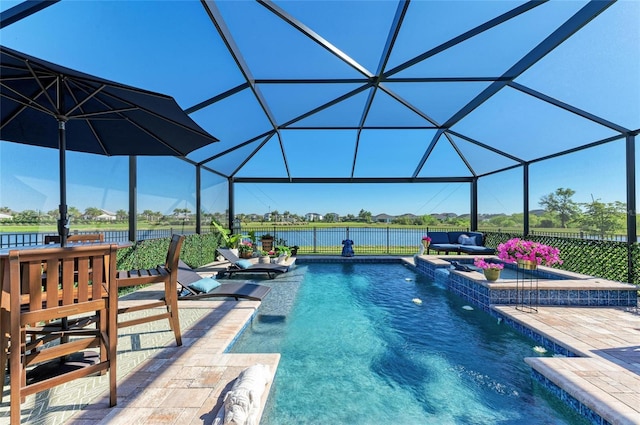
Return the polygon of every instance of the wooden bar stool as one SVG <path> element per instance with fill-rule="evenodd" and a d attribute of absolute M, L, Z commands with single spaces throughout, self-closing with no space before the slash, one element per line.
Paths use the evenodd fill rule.
<path fill-rule="evenodd" d="M 1 261 L 3 281 L 1 303 L 2 328 L 0 334 L 2 350 L 0 357 L 3 373 L 7 354 L 10 366 L 10 423 L 20 423 L 20 404 L 27 396 L 91 374 L 109 372 L 110 406 L 116 405 L 117 289 L 115 282 L 117 246 L 103 244 L 56 248 L 13 250 Z M 89 358 L 87 349 L 98 347 L 100 352 L 82 367 L 67 367 L 68 356 L 81 355 L 84 359 Z M 46 263 L 48 270 L 59 270 L 59 273 L 44 273 Z M 52 340 L 58 340 L 58 344 L 45 344 Z M 87 316 L 90 320 L 81 320 Z M 60 325 L 64 319 L 65 326 Z"/>

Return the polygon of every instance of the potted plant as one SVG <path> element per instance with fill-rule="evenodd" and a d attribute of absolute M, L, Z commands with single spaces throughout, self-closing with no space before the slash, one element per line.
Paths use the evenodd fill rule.
<path fill-rule="evenodd" d="M 221 235 L 225 247 L 235 251 L 236 255 L 239 254 L 238 250 L 238 246 L 242 239 L 248 237 L 247 235 L 239 234 L 232 234 L 231 230 L 223 228 L 220 224 L 213 220 L 211 223 Z"/>
<path fill-rule="evenodd" d="M 267 233 L 261 236 L 262 251 L 269 251 L 273 249 L 273 245 L 274 237 L 268 233 Z"/>
<path fill-rule="evenodd" d="M 483 258 L 477 257 L 474 260 L 474 265 L 482 269 L 484 274 L 487 281 L 493 282 L 497 280 L 500 276 L 500 272 L 504 267 L 504 265 L 499 263 L 486 262 Z"/>
<path fill-rule="evenodd" d="M 498 257 L 505 262 L 513 263 L 517 263 L 519 268 L 536 269 L 538 265 L 550 266 L 554 264 L 563 264 L 559 256 L 560 252 L 557 248 L 546 245 L 536 242 L 524 240 L 517 238 L 513 238 L 502 244 L 498 245 Z"/>
<path fill-rule="evenodd" d="M 276 257 L 282 256 L 280 255 L 285 254 L 285 260 L 287 260 L 291 255 L 291 250 L 288 246 L 284 245 L 278 245 L 275 247 L 275 251 Z"/>
<path fill-rule="evenodd" d="M 271 262 L 271 255 L 275 253 L 272 251 L 270 251 L 262 250 L 259 259 L 259 263 L 263 263 L 267 264 Z"/>
<path fill-rule="evenodd" d="M 422 243 L 425 249 L 427 249 L 428 248 L 431 241 L 431 238 L 428 236 L 426 235 L 422 237 Z"/>
<path fill-rule="evenodd" d="M 253 244 L 249 241 L 245 241 L 241 243 L 238 246 L 239 257 L 244 258 L 251 258 L 253 255 L 254 247 L 253 249 Z"/>

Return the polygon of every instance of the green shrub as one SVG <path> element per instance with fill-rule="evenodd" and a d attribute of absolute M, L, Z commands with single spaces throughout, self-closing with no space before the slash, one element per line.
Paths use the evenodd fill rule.
<path fill-rule="evenodd" d="M 118 270 L 142 269 L 154 267 L 165 263 L 168 249 L 171 238 L 162 238 L 158 239 L 153 239 L 137 242 L 131 247 L 118 250 L 117 266 Z M 220 236 L 215 234 L 209 234 L 201 235 L 195 234 L 186 236 L 181 249 L 180 258 L 191 267 L 196 268 L 215 260 L 216 254 L 216 249 L 221 245 Z"/>

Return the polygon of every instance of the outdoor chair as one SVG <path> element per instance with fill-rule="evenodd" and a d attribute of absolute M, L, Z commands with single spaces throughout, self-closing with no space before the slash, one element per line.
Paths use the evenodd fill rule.
<path fill-rule="evenodd" d="M 288 272 L 290 268 L 295 260 L 292 256 L 290 259 L 290 263 L 281 264 L 263 263 L 255 263 L 247 259 L 241 259 L 228 248 L 218 248 L 217 250 L 225 259 L 231 263 L 227 270 L 221 271 L 218 273 L 218 277 L 223 277 L 227 274 L 231 278 L 234 274 L 255 273 L 266 273 L 270 279 L 274 279 L 276 275 Z"/>
<path fill-rule="evenodd" d="M 164 283 L 164 297 L 153 302 L 145 301 L 141 304 L 118 308 L 118 315 L 162 307 L 167 311 L 144 317 L 140 317 L 122 321 L 118 320 L 118 328 L 121 328 L 164 319 L 168 319 L 170 327 L 174 333 L 177 345 L 182 346 L 181 333 L 179 322 L 177 299 L 177 280 L 178 264 L 181 247 L 185 237 L 181 235 L 173 235 L 169 246 L 165 264 L 149 269 L 137 269 L 117 272 L 116 281 L 118 288 L 160 283 Z"/>
<path fill-rule="evenodd" d="M 235 300 L 244 299 L 260 301 L 272 290 L 269 286 L 245 283 L 221 283 L 210 277 L 202 277 L 185 263 L 180 260 L 178 271 L 178 283 L 181 288 L 178 295 L 178 300 L 195 300 L 207 298 L 234 298 Z"/>
<path fill-rule="evenodd" d="M 5 283 L 0 300 L 0 316 L 2 327 L 0 334 L 0 351 L 1 377 L 3 382 L 8 356 L 10 380 L 10 423 L 20 423 L 20 406 L 25 397 L 79 378 L 98 373 L 109 373 L 110 406 L 116 405 L 117 288 L 115 284 L 117 245 L 95 245 L 54 248 L 12 250 L 2 262 Z M 48 272 L 43 279 L 45 263 L 48 270 L 59 270 L 59 274 Z M 99 348 L 99 353 L 92 353 L 88 348 Z"/>

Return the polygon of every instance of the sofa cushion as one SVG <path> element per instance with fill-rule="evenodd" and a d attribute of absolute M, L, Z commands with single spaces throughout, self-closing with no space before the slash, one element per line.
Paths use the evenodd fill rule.
<path fill-rule="evenodd" d="M 455 244 L 460 244 L 459 239 L 461 235 L 467 235 L 470 233 L 466 232 L 457 231 L 453 231 L 451 232 L 447 232 L 448 236 L 448 243 Z"/>
<path fill-rule="evenodd" d="M 453 244 L 443 243 L 441 244 L 430 244 L 429 248 L 438 251 L 456 252 L 460 249 L 461 245 L 457 244 Z"/>
<path fill-rule="evenodd" d="M 437 244 L 445 244 L 450 243 L 449 239 L 448 232 L 428 232 L 427 234 L 431 239 L 430 245 Z"/>
<path fill-rule="evenodd" d="M 469 245 L 460 245 L 459 250 L 465 253 L 474 254 L 494 254 L 495 250 L 494 249 L 483 246 Z"/>

